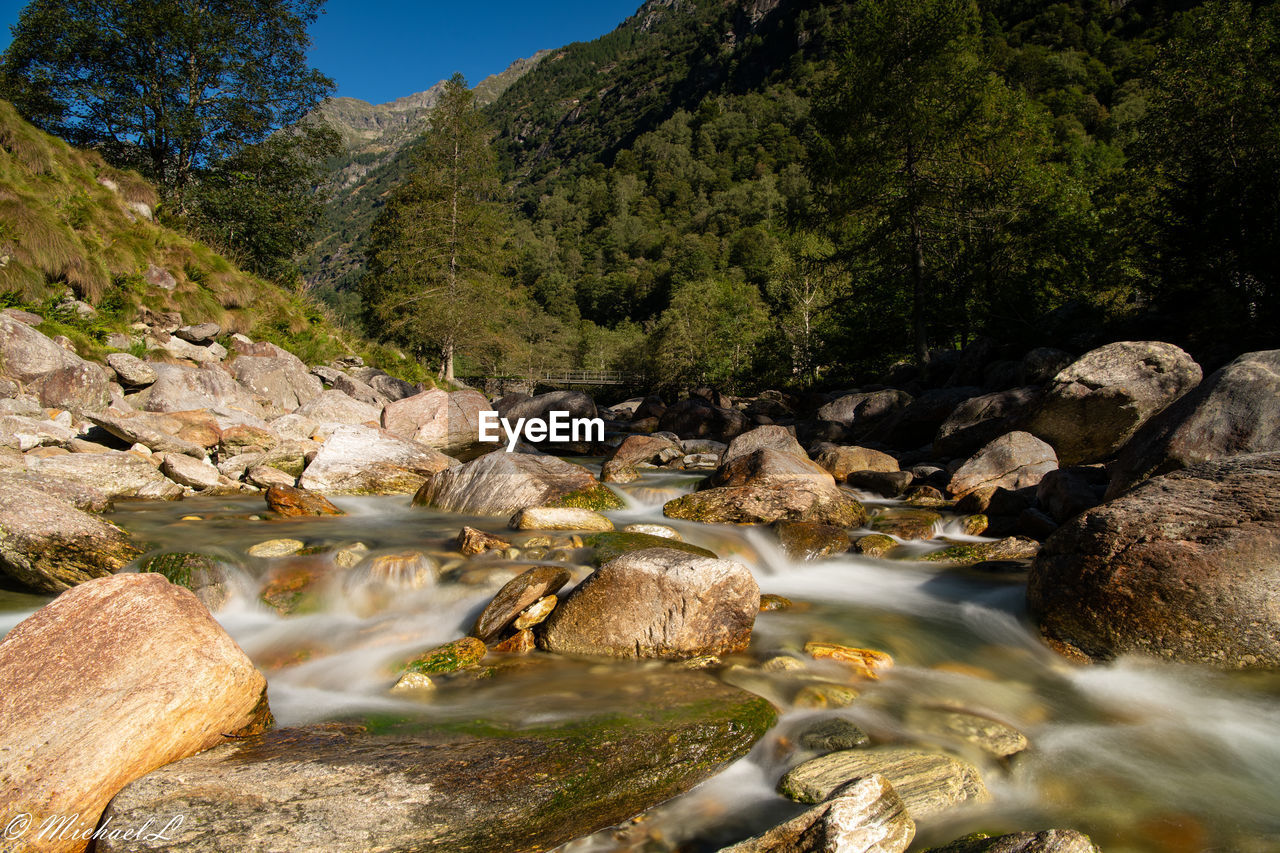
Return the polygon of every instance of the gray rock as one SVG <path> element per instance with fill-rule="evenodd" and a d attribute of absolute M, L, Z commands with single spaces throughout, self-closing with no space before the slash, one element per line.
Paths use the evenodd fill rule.
<path fill-rule="evenodd" d="M 1027 432 L 1012 432 L 995 439 L 983 447 L 955 471 L 947 489 L 958 498 L 985 487 L 1002 487 L 1014 490 L 1034 486 L 1049 472 L 1059 467 L 1054 448 Z"/>
<path fill-rule="evenodd" d="M 339 391 L 360 402 L 377 408 L 381 410 L 389 401 L 367 384 L 348 375 L 342 371 L 332 367 L 322 366 L 311 367 L 311 373 L 319 378 L 334 390 Z"/>
<path fill-rule="evenodd" d="M 217 488 L 222 484 L 222 478 L 217 468 L 205 460 L 175 453 L 166 454 L 160 469 L 163 474 L 178 484 L 202 491 Z"/>
<path fill-rule="evenodd" d="M 631 435 L 626 438 L 610 455 L 602 464 L 601 482 L 627 483 L 638 479 L 640 466 L 663 464 L 682 457 L 686 454 L 681 446 L 668 438 L 657 436 Z"/>
<path fill-rule="evenodd" d="M 918 749 L 898 747 L 875 747 L 835 752 L 802 763 L 786 774 L 779 784 L 779 791 L 793 800 L 809 803 L 821 803 L 844 785 L 875 775 L 882 775 L 890 782 L 911 815 L 919 818 L 939 813 L 971 801 L 985 801 L 989 795 L 977 769 L 969 763 L 950 755 Z"/>
<path fill-rule="evenodd" d="M 156 382 L 157 374 L 154 368 L 146 362 L 127 352 L 110 353 L 106 358 L 107 364 L 114 370 L 122 385 L 136 387 L 144 387 Z"/>
<path fill-rule="evenodd" d="M 319 379 L 311 374 L 305 364 L 291 354 L 271 345 L 256 344 L 254 348 L 271 347 L 274 355 L 242 355 L 230 362 L 229 369 L 232 376 L 253 394 L 264 400 L 268 407 L 279 413 L 291 412 L 320 394 L 324 388 Z"/>
<path fill-rule="evenodd" d="M 335 429 L 303 472 L 300 482 L 302 488 L 320 492 L 358 494 L 399 494 L 416 492 L 431 475 L 447 469 L 453 461 L 437 451 L 412 442 L 407 442 L 373 427 L 346 425 Z"/>
<path fill-rule="evenodd" d="M 1207 462 L 1147 481 L 1128 493 L 1068 521 L 1046 542 L 1030 573 L 1027 594 L 1029 612 L 1050 644 L 1071 656 L 1106 659 L 1126 652 L 1233 668 L 1280 666 L 1280 507 L 1280 456 L 1280 452 L 1241 456 L 1219 462 Z"/>
<path fill-rule="evenodd" d="M 221 332 L 220 326 L 215 323 L 207 322 L 194 325 L 183 326 L 172 332 L 176 337 L 194 344 L 206 344 L 212 342 Z"/>
<path fill-rule="evenodd" d="M 1280 450 L 1280 350 L 1246 353 L 1214 373 L 1200 385 L 1146 423 L 1118 452 L 1115 462 L 1110 468 L 1112 481 L 1106 497 L 1115 498 L 1148 477 L 1164 474 L 1202 462 L 1220 460 L 1243 454 Z"/>
<path fill-rule="evenodd" d="M 1089 837 L 1073 830 L 1059 830 L 1055 829 L 1037 833 L 1023 832 L 993 837 L 967 837 L 938 848 L 934 848 L 928 853 L 1101 853 Z"/>
<path fill-rule="evenodd" d="M 887 497 L 898 497 L 904 494 L 913 483 L 915 478 L 911 472 L 903 471 L 884 472 L 872 471 L 851 471 L 846 478 L 846 484 L 853 488 L 872 492 Z"/>
<path fill-rule="evenodd" d="M 548 619 L 542 639 L 545 648 L 559 653 L 619 657 L 685 658 L 742 651 L 749 642 L 760 599 L 759 589 L 749 570 L 737 562 L 700 556 L 669 548 L 654 548 L 628 553 L 603 565 L 570 593 Z"/>
<path fill-rule="evenodd" d="M 754 428 L 737 436 L 731 441 L 721 457 L 720 464 L 724 467 L 735 460 L 763 449 L 767 449 L 790 455 L 809 462 L 808 455 L 796 439 L 793 431 L 777 425 L 768 425 Z"/>
<path fill-rule="evenodd" d="M 940 736 L 946 739 L 976 746 L 996 758 L 1005 758 L 1028 749 L 1029 742 L 1023 733 L 1001 722 L 973 714 L 941 708 L 913 708 L 906 713 L 905 722 L 914 732 Z"/>
<path fill-rule="evenodd" d="M 940 426 L 933 440 L 933 451 L 943 458 L 965 457 L 1012 429 L 1010 425 L 1015 419 L 1029 411 L 1039 397 L 1039 387 L 1021 387 L 975 397 L 961 402 Z"/>
<path fill-rule="evenodd" d="M 1027 385 L 1038 385 L 1048 382 L 1075 360 L 1071 354 L 1062 350 L 1051 348 L 1044 347 L 1030 350 L 1021 361 L 1021 381 Z"/>
<path fill-rule="evenodd" d="M 1035 410 L 1018 427 L 1052 444 L 1062 465 L 1072 465 L 1104 461 L 1116 453 L 1145 422 L 1201 382 L 1201 369 L 1188 354 L 1173 345 L 1157 342 L 1119 342 L 1089 352 L 1056 375 Z"/>
<path fill-rule="evenodd" d="M 207 456 L 204 447 L 186 440 L 167 430 L 164 419 L 148 413 L 138 413 L 127 415 L 108 410 L 103 412 L 87 414 L 87 418 L 96 425 L 131 445 L 142 444 L 154 452 L 181 454 L 202 460 Z"/>
<path fill-rule="evenodd" d="M 878 442 L 894 448 L 916 448 L 930 443 L 940 428 L 961 404 L 983 394 L 983 389 L 975 386 L 962 386 L 928 390 L 916 397 L 909 406 L 880 421 L 864 435 L 868 442 Z"/>
<path fill-rule="evenodd" d="M 476 391 L 464 390 L 450 393 L 437 389 L 430 389 L 388 404 L 382 413 L 382 424 L 385 429 L 407 440 L 413 440 L 448 453 L 456 453 L 476 447 L 479 443 L 479 413 L 491 408 L 486 398 Z"/>
<path fill-rule="evenodd" d="M 866 732 L 849 720 L 842 717 L 835 716 L 821 719 L 807 726 L 799 733 L 798 742 L 803 749 L 825 752 L 863 748 L 870 746 L 870 740 Z"/>
<path fill-rule="evenodd" d="M 313 420 L 319 425 L 334 423 L 352 425 L 364 424 L 375 425 L 379 424 L 382 412 L 381 408 L 355 399 L 338 390 L 325 390 L 298 407 L 294 414 Z"/>
<path fill-rule="evenodd" d="M 903 853 L 914 838 L 915 826 L 902 801 L 888 781 L 880 776 L 869 776 L 841 789 L 832 798 L 759 836 L 722 849 L 719 853 Z"/>
<path fill-rule="evenodd" d="M 80 411 L 104 409 L 109 403 L 108 387 L 110 379 L 105 370 L 67 351 L 30 326 L 7 315 L 0 314 L 0 374 L 22 386 L 26 392 L 37 397 L 44 406 Z"/>
<path fill-rule="evenodd" d="M 522 394 L 505 396 L 493 405 L 500 417 L 506 418 L 514 423 L 517 418 L 547 418 L 550 411 L 568 411 L 571 418 L 596 418 L 598 413 L 594 401 L 585 393 L 578 391 L 555 391 L 531 397 Z"/>
<path fill-rule="evenodd" d="M 593 510 L 574 507 L 529 507 L 518 510 L 507 523 L 510 528 L 518 530 L 571 530 L 594 531 L 612 531 L 615 527 L 610 519 Z"/>
<path fill-rule="evenodd" d="M 586 469 L 553 456 L 496 451 L 433 476 L 414 497 L 414 504 L 455 512 L 479 515 L 509 515 L 524 507 L 549 505 L 576 493 L 599 493 L 608 490 Z"/>
<path fill-rule="evenodd" d="M 906 408 L 912 401 L 912 397 L 904 392 L 892 389 L 871 392 L 847 394 L 836 398 L 820 408 L 817 413 L 817 419 L 834 422 L 858 432 L 863 432 L 876 423 Z"/>
<path fill-rule="evenodd" d="M 1053 520 L 1060 524 L 1102 502 L 1108 481 L 1107 472 L 1100 467 L 1078 466 L 1047 472 L 1036 488 L 1036 501 Z"/>
<path fill-rule="evenodd" d="M 93 578 L 106 576 L 120 570 L 140 553 L 121 529 L 77 508 L 40 482 L 5 476 L 0 481 L 0 571 L 31 589 L 47 593 L 56 593 Z"/>
<path fill-rule="evenodd" d="M 891 455 L 873 449 L 856 446 L 840 446 L 828 443 L 823 443 L 814 449 L 814 461 L 832 474 L 836 481 L 843 482 L 849 474 L 856 471 L 895 472 L 899 470 L 898 460 Z"/>
<path fill-rule="evenodd" d="M 181 498 L 182 488 L 165 477 L 152 463 L 135 453 L 114 451 L 108 453 L 64 455 L 29 461 L 28 470 L 42 477 L 54 478 L 97 489 L 112 500 L 124 498 L 173 499 Z"/>
<path fill-rule="evenodd" d="M 335 725 L 279 730 L 230 742 L 147 775 L 118 793 L 106 814 L 114 826 L 138 826 L 158 814 L 171 812 L 178 802 L 186 820 L 163 841 L 97 841 L 98 853 L 193 850 L 238 853 L 247 849 L 350 851 L 405 850 L 481 853 L 510 850 L 543 850 L 627 819 L 686 790 L 746 753 L 776 717 L 766 701 L 698 673 L 668 672 L 577 680 L 570 721 L 523 726 L 506 735 L 470 734 L 455 724 L 434 732 L 429 721 L 415 721 L 374 734 Z"/>
<path fill-rule="evenodd" d="M 728 440 L 748 429 L 749 423 L 743 414 L 734 409 L 717 407 L 700 397 L 689 397 L 666 408 L 660 418 L 658 426 L 660 430 L 676 434 L 680 439 L 712 438 Z"/>
<path fill-rule="evenodd" d="M 0 483 L 16 482 L 19 486 L 38 489 L 46 494 L 70 503 L 78 509 L 94 513 L 108 512 L 112 507 L 112 501 L 103 491 L 86 484 L 28 473 L 24 465 L 0 474 Z"/>
<path fill-rule="evenodd" d="M 75 431 L 66 426 L 46 418 L 27 417 L 16 415 L 0 416 L 0 445 L 23 451 L 42 446 L 65 446 L 76 437 Z"/>
<path fill-rule="evenodd" d="M 208 365 L 197 368 L 167 364 L 153 364 L 157 377 L 154 383 L 134 397 L 129 398 L 136 408 L 153 412 L 176 412 L 200 409 L 223 409 L 242 412 L 257 418 L 262 417 L 262 411 L 249 392 L 220 366 Z"/>

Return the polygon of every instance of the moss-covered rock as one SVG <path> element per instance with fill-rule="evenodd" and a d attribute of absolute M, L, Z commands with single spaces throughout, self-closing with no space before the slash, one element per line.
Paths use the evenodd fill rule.
<path fill-rule="evenodd" d="M 584 687 L 575 719 L 523 727 L 410 720 L 367 720 L 360 726 L 333 725 L 281 730 L 231 742 L 137 780 L 116 796 L 107 815 L 115 825 L 139 825 L 165 803 L 181 797 L 187 821 L 163 842 L 100 847 L 103 853 L 195 845 L 215 853 L 245 850 L 247 826 L 284 849 L 309 849 L 308 831 L 326 825 L 326 850 L 412 849 L 475 853 L 498 850 L 544 850 L 627 819 L 698 784 L 747 752 L 777 718 L 769 702 L 701 673 L 664 668 L 658 673 L 628 672 L 623 679 L 598 679 Z M 334 813 L 376 815 L 376 821 L 327 821 Z"/>
<path fill-rule="evenodd" d="M 883 557 L 898 547 L 899 543 L 895 539 L 885 534 L 877 533 L 863 536 L 857 539 L 853 546 L 857 552 L 870 557 Z"/>
<path fill-rule="evenodd" d="M 429 650 L 416 657 L 406 665 L 405 672 L 410 673 L 418 673 L 428 675 L 435 675 L 451 673 L 479 663 L 488 651 L 483 641 L 473 637 L 465 637 Z"/>
<path fill-rule="evenodd" d="M 783 487 L 751 485 L 717 487 L 682 496 L 666 503 L 662 512 L 668 517 L 708 523 L 752 524 L 772 523 L 781 520 L 814 522 L 844 527 L 858 527 L 865 523 L 866 511 L 860 503 L 833 486 L 816 485 L 802 481 L 794 481 Z"/>
<path fill-rule="evenodd" d="M 879 533 L 890 534 L 899 538 L 908 540 L 929 539 L 933 537 L 942 518 L 938 512 L 927 509 L 898 509 L 892 508 L 881 511 L 870 522 L 870 527 Z"/>
<path fill-rule="evenodd" d="M 598 484 L 585 488 L 576 490 L 547 502 L 544 506 L 562 508 L 576 508 L 600 511 L 619 509 L 625 506 L 624 501 L 607 486 L 603 484 Z"/>
<path fill-rule="evenodd" d="M 657 536 L 641 533 L 624 532 L 603 532 L 584 537 L 583 541 L 585 545 L 594 549 L 591 559 L 592 565 L 599 566 L 627 553 L 652 548 L 669 548 L 703 556 L 714 557 L 718 556 L 713 552 L 695 545 Z"/>
<path fill-rule="evenodd" d="M 951 563 L 967 565 L 990 561 L 1014 561 L 1034 559 L 1040 548 L 1040 543 L 1024 537 L 1009 537 L 998 541 L 957 543 L 926 555 L 920 559 L 929 562 Z"/>
<path fill-rule="evenodd" d="M 150 556 L 140 561 L 138 567 L 140 572 L 161 574 L 172 583 L 190 590 L 212 612 L 224 606 L 230 596 L 230 591 L 226 569 L 212 558 L 202 554 L 187 552 L 168 552 Z"/>

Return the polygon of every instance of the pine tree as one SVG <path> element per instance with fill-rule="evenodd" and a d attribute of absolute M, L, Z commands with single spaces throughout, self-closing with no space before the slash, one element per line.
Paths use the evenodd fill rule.
<path fill-rule="evenodd" d="M 497 199 L 501 189 L 489 144 L 489 133 L 475 108 L 474 97 L 460 74 L 455 74 L 446 84 L 415 157 L 415 166 L 405 183 L 396 190 L 373 226 L 367 256 L 369 270 L 362 283 L 368 319 L 373 332 L 397 340 L 421 354 L 432 352 L 440 357 L 440 378 L 453 381 L 456 354 L 486 339 L 502 293 L 495 274 L 502 264 L 505 211 Z"/>

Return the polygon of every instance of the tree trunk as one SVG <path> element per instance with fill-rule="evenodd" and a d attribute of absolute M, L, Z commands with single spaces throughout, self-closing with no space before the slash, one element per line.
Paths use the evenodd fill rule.
<path fill-rule="evenodd" d="M 924 314 L 925 288 L 925 265 L 923 237 L 919 221 L 919 206 L 915 153 L 913 142 L 909 138 L 906 145 L 906 160 L 907 196 L 912 258 L 912 323 L 916 363 L 923 369 L 928 359 L 928 345 Z"/>

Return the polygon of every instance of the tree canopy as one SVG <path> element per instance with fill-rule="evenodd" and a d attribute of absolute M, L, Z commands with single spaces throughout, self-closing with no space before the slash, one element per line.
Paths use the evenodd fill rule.
<path fill-rule="evenodd" d="M 35 124 L 70 141 L 99 148 L 116 164 L 131 166 L 158 183 L 179 212 L 185 212 L 185 192 L 197 170 L 265 140 L 273 131 L 298 121 L 334 89 L 333 81 L 307 65 L 308 25 L 317 18 L 324 0 L 34 0 L 21 14 L 2 64 L 4 94 Z"/>

